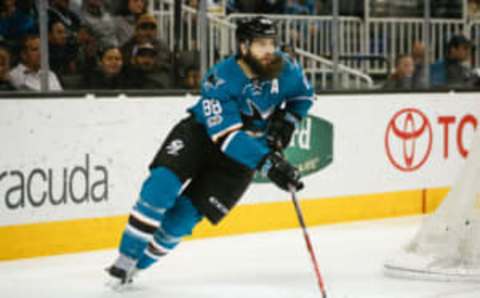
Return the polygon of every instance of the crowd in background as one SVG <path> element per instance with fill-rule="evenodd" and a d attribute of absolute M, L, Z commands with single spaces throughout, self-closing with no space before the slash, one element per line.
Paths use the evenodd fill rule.
<path fill-rule="evenodd" d="M 245 13 L 254 13 L 291 14 L 314 15 L 328 15 L 332 13 L 332 0 L 227 0 L 227 12 L 232 13 L 238 12 Z M 377 17 L 423 17 L 424 11 L 424 0 L 370 0 L 369 4 L 370 15 Z M 435 18 L 457 18 L 462 17 L 463 11 L 463 0 L 431 0 L 431 15 Z M 365 0 L 339 0 L 339 14 L 343 16 L 356 16 L 363 17 L 365 14 Z M 468 13 L 470 17 L 475 18 L 480 17 L 480 0 L 468 0 Z"/>
<path fill-rule="evenodd" d="M 430 82 L 427 84 L 425 73 L 426 70 L 424 61 L 425 55 L 425 48 L 424 44 L 418 41 L 414 43 L 411 53 L 398 55 L 395 62 L 395 70 L 388 78 L 383 86 L 384 89 L 399 90 L 405 90 L 448 87 L 451 88 L 476 88 L 480 87 L 480 74 L 470 66 L 472 47 L 471 41 L 462 35 L 453 35 L 449 40 L 446 46 L 446 54 L 445 58 L 436 61 L 429 66 L 430 78 Z"/>
<path fill-rule="evenodd" d="M 169 89 L 173 88 L 194 89 L 199 87 L 200 80 L 198 51 L 179 53 L 172 53 L 170 45 L 159 35 L 157 18 L 147 12 L 148 0 L 48 0 L 49 87 L 52 91 L 85 89 L 100 90 L 123 89 Z M 39 35 L 38 14 L 34 0 L 0 0 L 0 91 L 22 90 L 39 91 L 41 87 L 40 81 L 41 47 Z M 431 65 L 431 86 L 460 86 L 473 80 L 467 63 L 472 49 L 471 41 L 462 36 L 455 36 L 448 42 L 447 57 Z M 227 13 L 260 13 L 314 15 L 327 15 L 331 13 L 332 0 L 227 0 L 225 9 Z M 403 54 L 397 57 L 394 72 L 387 80 L 383 88 L 392 89 L 419 88 L 425 87 L 423 62 L 424 47 L 420 42 L 415 44 L 412 53 Z M 416 0 L 371 0 L 373 14 L 398 16 L 416 14 L 424 1 Z M 440 17 L 455 17 L 463 13 L 461 0 L 432 0 L 432 15 Z M 339 0 L 340 15 L 363 16 L 364 0 L 353 1 Z M 468 18 L 480 17 L 480 0 L 468 0 Z M 218 7 L 224 1 L 208 0 L 209 8 Z M 185 0 L 187 5 L 197 8 L 199 0 Z M 175 57 L 178 67 L 171 67 Z"/>
<path fill-rule="evenodd" d="M 102 90 L 121 89 L 145 89 L 198 88 L 198 80 L 193 82 L 192 77 L 198 77 L 198 59 L 183 60 L 182 71 L 172 69 L 172 55 L 169 45 L 159 36 L 157 19 L 147 13 L 147 0 L 124 0 L 120 1 L 96 0 L 71 1 L 67 0 L 50 0 L 48 10 L 49 87 L 51 91 L 86 89 Z M 0 0 L 0 90 L 17 90 L 40 91 L 40 80 L 41 48 L 39 34 L 38 15 L 34 1 Z M 175 76 L 183 73 L 183 77 Z"/>

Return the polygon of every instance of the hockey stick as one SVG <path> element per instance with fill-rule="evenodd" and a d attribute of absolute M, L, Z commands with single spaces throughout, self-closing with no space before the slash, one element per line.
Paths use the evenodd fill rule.
<path fill-rule="evenodd" d="M 322 295 L 322 298 L 327 298 L 327 295 L 324 283 L 314 251 L 313 247 L 311 243 L 310 239 L 303 216 L 296 194 L 295 187 L 291 186 L 290 189 L 291 197 L 296 211 L 297 217 L 302 229 L 307 248 L 309 252 L 314 269 L 317 279 L 318 285 Z"/>

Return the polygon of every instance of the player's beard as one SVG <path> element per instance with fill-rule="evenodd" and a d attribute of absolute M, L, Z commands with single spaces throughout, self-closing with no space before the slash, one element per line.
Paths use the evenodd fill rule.
<path fill-rule="evenodd" d="M 257 74 L 260 80 L 271 80 L 277 78 L 281 72 L 283 68 L 283 61 L 281 56 L 274 54 L 272 60 L 269 64 L 265 65 L 260 62 L 259 59 L 255 58 L 249 50 L 247 54 L 242 56 L 242 58 L 244 61 L 251 69 L 255 74 Z"/>

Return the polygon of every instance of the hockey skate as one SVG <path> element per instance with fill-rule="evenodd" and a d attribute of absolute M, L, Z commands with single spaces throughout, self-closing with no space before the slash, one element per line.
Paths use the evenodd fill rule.
<path fill-rule="evenodd" d="M 109 276 L 109 279 L 106 284 L 110 288 L 117 291 L 121 291 L 125 289 L 130 285 L 131 285 L 133 281 L 133 277 L 137 274 L 138 270 L 136 268 L 136 261 L 121 254 L 114 263 L 114 264 L 105 269 Z"/>

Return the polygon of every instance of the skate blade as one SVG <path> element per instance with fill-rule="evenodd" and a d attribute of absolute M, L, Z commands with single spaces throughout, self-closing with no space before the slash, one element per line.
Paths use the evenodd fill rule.
<path fill-rule="evenodd" d="M 123 282 L 116 278 L 111 278 L 106 281 L 105 282 L 105 286 L 110 289 L 116 292 L 124 292 L 129 291 L 133 289 L 132 282 L 123 283 Z"/>

